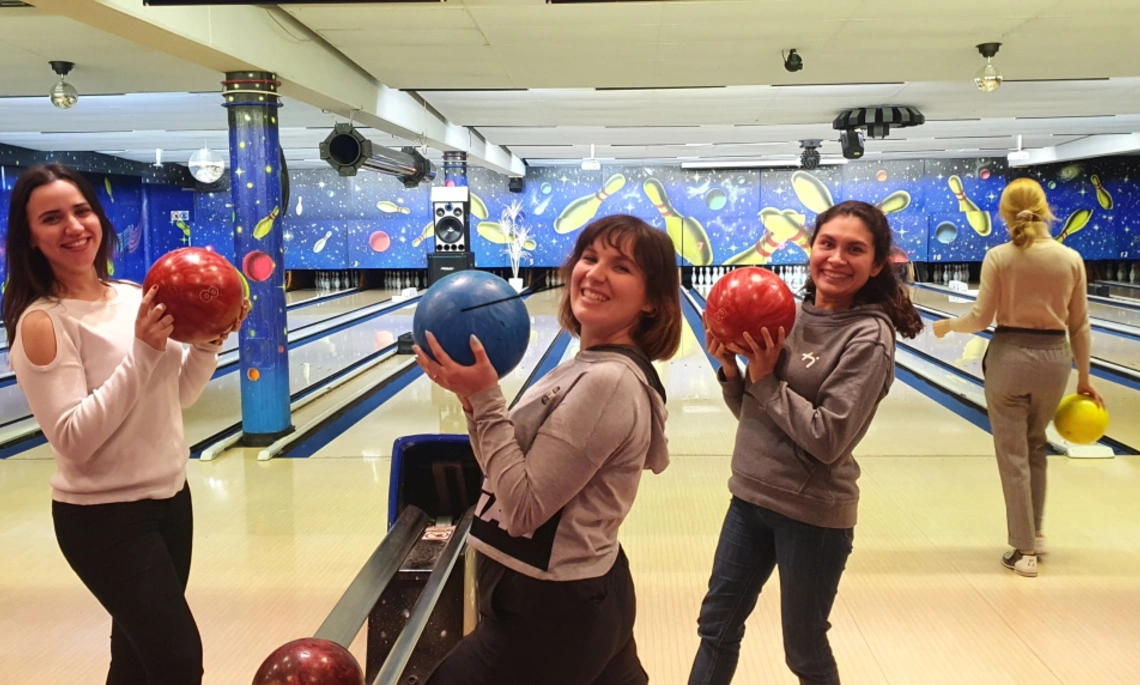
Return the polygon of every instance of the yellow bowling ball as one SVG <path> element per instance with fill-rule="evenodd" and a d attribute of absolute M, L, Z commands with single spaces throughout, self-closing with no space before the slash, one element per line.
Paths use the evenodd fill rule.
<path fill-rule="evenodd" d="M 1071 394 L 1062 399 L 1054 417 L 1054 424 L 1059 434 L 1067 441 L 1078 444 L 1093 444 L 1103 437 L 1109 424 L 1109 415 L 1107 410 L 1100 408 L 1092 398 L 1078 394 Z"/>

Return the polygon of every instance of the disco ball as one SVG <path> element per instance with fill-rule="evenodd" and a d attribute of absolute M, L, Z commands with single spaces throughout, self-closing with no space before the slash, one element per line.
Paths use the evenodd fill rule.
<path fill-rule="evenodd" d="M 215 183 L 225 173 L 225 163 L 223 159 L 215 155 L 207 148 L 203 147 L 191 156 L 188 165 L 191 175 L 198 181 L 205 184 Z"/>

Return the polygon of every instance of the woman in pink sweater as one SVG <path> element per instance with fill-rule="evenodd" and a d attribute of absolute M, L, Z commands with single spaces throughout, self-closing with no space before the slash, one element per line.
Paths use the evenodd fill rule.
<path fill-rule="evenodd" d="M 1046 481 L 1046 430 L 1066 389 L 1074 359 L 1078 370 L 1078 392 L 1091 397 L 1103 407 L 1103 400 L 1090 381 L 1090 333 L 1084 264 L 1079 253 L 1052 239 L 1049 226 L 1055 220 L 1041 185 L 1028 177 L 1012 180 L 1002 194 L 999 211 L 1009 230 L 1010 242 L 989 250 L 983 262 L 979 293 L 973 309 L 965 316 L 935 322 L 932 329 L 939 339 L 950 332 L 973 333 L 986 329 L 996 317 L 997 328 L 983 360 L 987 406 L 1007 511 L 1008 541 L 1012 548 L 1002 557 L 1002 565 L 1025 577 L 1037 576 L 1037 557 L 1045 552 L 1042 528 Z"/>
<path fill-rule="evenodd" d="M 212 375 L 223 339 L 188 349 L 169 339 L 174 319 L 153 302 L 157 289 L 144 294 L 137 285 L 108 278 L 108 262 L 118 238 L 89 182 L 75 171 L 55 163 L 26 170 L 12 191 L 6 253 L 9 281 L 1 302 L 15 376 L 54 453 L 57 470 L 51 479 L 53 521 L 60 549 L 72 568 L 112 617 L 110 685 L 200 684 L 203 672 L 201 639 L 184 595 L 190 568 L 192 537 L 192 506 L 185 473 L 189 452 L 183 433 L 181 409 L 195 402 Z"/>

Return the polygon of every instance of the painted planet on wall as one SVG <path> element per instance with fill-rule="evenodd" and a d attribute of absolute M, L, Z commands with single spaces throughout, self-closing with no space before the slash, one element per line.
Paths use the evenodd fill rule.
<path fill-rule="evenodd" d="M 249 279 L 256 282 L 263 282 L 271 276 L 275 269 L 275 263 L 269 255 L 261 251 L 256 250 L 247 254 L 243 260 L 242 265 L 242 270 Z"/>
<path fill-rule="evenodd" d="M 727 202 L 727 197 L 724 191 L 718 188 L 713 188 L 706 193 L 704 197 L 706 203 L 709 208 L 715 211 L 723 209 Z"/>
<path fill-rule="evenodd" d="M 888 178 L 888 173 L 884 170 L 880 169 L 875 176 L 877 181 L 881 182 L 885 182 Z"/>
<path fill-rule="evenodd" d="M 541 184 L 541 192 L 544 194 L 550 194 L 552 191 L 552 186 L 549 182 L 545 182 Z"/>
<path fill-rule="evenodd" d="M 369 237 L 369 247 L 375 252 L 382 253 L 389 249 L 391 245 L 391 238 L 385 231 L 374 231 Z"/>
<path fill-rule="evenodd" d="M 990 170 L 987 168 L 983 168 L 977 173 L 980 179 L 984 180 L 989 178 L 991 174 Z"/>
<path fill-rule="evenodd" d="M 955 224 L 948 221 L 944 221 L 935 228 L 935 238 L 940 242 L 944 244 L 949 244 L 955 241 L 958 234 L 958 230 Z"/>

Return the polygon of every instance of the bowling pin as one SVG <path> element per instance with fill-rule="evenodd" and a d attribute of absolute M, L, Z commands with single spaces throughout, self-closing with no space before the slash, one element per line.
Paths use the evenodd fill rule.
<path fill-rule="evenodd" d="M 1096 195 L 1098 202 L 1104 210 L 1110 210 L 1113 208 L 1114 204 L 1112 197 L 1108 192 L 1101 184 L 1099 177 L 1095 175 L 1090 176 L 1090 180 L 1096 190 Z"/>
<path fill-rule="evenodd" d="M 619 191 L 626 184 L 626 177 L 619 173 L 611 176 L 605 183 L 602 189 L 593 194 L 583 196 L 575 200 L 565 207 L 560 215 L 554 222 L 554 228 L 557 233 L 564 234 L 572 232 L 580 228 L 593 219 L 601 205 L 609 196 Z"/>
<path fill-rule="evenodd" d="M 377 202 L 377 209 L 385 213 L 394 213 L 409 214 L 411 210 L 407 207 L 401 206 L 392 202 L 384 200 Z"/>
<path fill-rule="evenodd" d="M 1116 278 L 1117 282 L 1126 282 L 1125 263 L 1121 262 L 1117 271 Z"/>
<path fill-rule="evenodd" d="M 710 240 L 702 224 L 694 218 L 681 215 L 673 208 L 660 181 L 652 177 L 643 182 L 643 190 L 665 221 L 666 232 L 672 240 L 677 253 L 692 264 L 704 266 L 713 263 L 713 252 Z"/>
<path fill-rule="evenodd" d="M 887 214 L 901 211 L 907 208 L 911 201 L 911 196 L 906 190 L 900 190 L 892 193 L 876 206 L 885 214 Z"/>
<path fill-rule="evenodd" d="M 296 216 L 301 216 L 303 213 L 303 196 L 298 196 L 295 212 Z"/>
<path fill-rule="evenodd" d="M 412 241 L 412 247 L 417 247 L 427 239 L 434 237 L 434 226 L 433 222 L 428 222 L 421 234 Z"/>
<path fill-rule="evenodd" d="M 1080 231 L 1088 224 L 1093 212 L 1089 209 L 1081 209 L 1075 211 L 1069 215 L 1064 224 L 1061 232 L 1056 239 L 1059 242 L 1063 242 L 1069 237 Z"/>
<path fill-rule="evenodd" d="M 332 232 L 328 230 L 325 235 L 317 241 L 312 249 L 313 253 L 318 253 L 322 252 L 326 245 L 329 238 L 331 238 Z"/>
<path fill-rule="evenodd" d="M 967 215 L 967 222 L 979 236 L 988 236 L 992 230 L 992 220 L 989 213 L 982 210 L 965 195 L 964 189 L 961 179 L 956 175 L 951 175 L 948 180 L 949 186 L 959 202 L 959 211 Z"/>
<path fill-rule="evenodd" d="M 1136 284 L 1140 283 L 1140 264 L 1133 262 L 1131 266 L 1129 281 L 1132 284 Z"/>
<path fill-rule="evenodd" d="M 809 209 L 817 214 L 825 211 L 835 203 L 826 185 L 815 176 L 805 171 L 799 170 L 792 173 L 791 181 L 792 188 L 800 202 Z"/>

